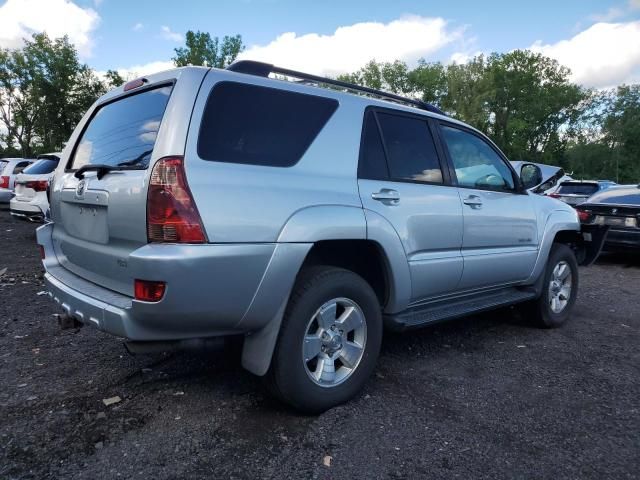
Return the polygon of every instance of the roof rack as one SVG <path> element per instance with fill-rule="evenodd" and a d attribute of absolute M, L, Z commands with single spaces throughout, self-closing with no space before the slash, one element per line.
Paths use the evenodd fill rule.
<path fill-rule="evenodd" d="M 423 101 L 416 99 L 409 98 L 375 89 L 325 77 L 305 73 L 275 66 L 271 64 L 249 60 L 241 60 L 230 65 L 227 70 L 240 73 L 264 77 L 268 77 L 271 73 L 284 75 L 316 83 L 321 83 L 335 86 L 357 92 L 369 94 L 383 99 L 406 104 L 434 113 L 445 115 L 443 111 L 433 105 Z"/>

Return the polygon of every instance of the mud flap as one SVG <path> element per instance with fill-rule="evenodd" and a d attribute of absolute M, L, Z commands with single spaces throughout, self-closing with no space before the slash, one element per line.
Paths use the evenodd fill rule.
<path fill-rule="evenodd" d="M 595 225 L 582 225 L 581 232 L 581 243 L 577 260 L 580 266 L 589 266 L 593 264 L 600 254 L 604 245 L 607 234 L 609 230 L 609 226 Z"/>

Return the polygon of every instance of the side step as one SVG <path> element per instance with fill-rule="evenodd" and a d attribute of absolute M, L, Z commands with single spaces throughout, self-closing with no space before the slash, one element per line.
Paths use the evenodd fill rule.
<path fill-rule="evenodd" d="M 456 298 L 450 298 L 412 307 L 400 313 L 393 315 L 384 315 L 385 325 L 393 330 L 400 331 L 422 327 L 431 324 L 518 303 L 536 298 L 537 294 L 533 288 L 521 289 L 513 287 L 483 292 Z"/>

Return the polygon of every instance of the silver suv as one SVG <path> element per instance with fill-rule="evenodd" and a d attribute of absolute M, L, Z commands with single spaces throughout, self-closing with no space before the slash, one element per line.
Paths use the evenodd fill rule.
<path fill-rule="evenodd" d="M 69 140 L 51 185 L 51 220 L 37 231 L 50 295 L 67 313 L 67 318 L 125 338 L 134 352 L 185 345 L 198 339 L 243 335 L 242 366 L 265 379 L 277 396 L 302 411 L 319 412 L 349 399 L 361 389 L 375 367 L 384 328 L 406 330 L 489 309 L 516 304 L 543 327 L 556 327 L 568 319 L 579 287 L 576 256 L 587 263 L 590 257 L 575 210 L 560 201 L 529 194 L 522 179 L 495 145 L 476 130 L 419 101 L 245 60 L 225 70 L 196 67 L 181 68 L 132 81 L 100 98 L 87 113 Z M 537 181 L 538 167 L 526 163 L 527 178 Z"/>

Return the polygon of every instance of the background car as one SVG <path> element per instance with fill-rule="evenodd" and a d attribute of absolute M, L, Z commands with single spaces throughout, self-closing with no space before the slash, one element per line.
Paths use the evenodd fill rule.
<path fill-rule="evenodd" d="M 527 165 L 536 165 L 540 170 L 541 176 L 537 184 L 527 190 L 533 193 L 542 194 L 547 194 L 553 191 L 558 184 L 565 181 L 572 180 L 570 176 L 566 174 L 564 170 L 560 167 L 545 164 L 524 162 L 522 161 L 510 161 L 511 164 L 524 180 L 527 174 L 527 168 L 525 168 L 523 172 L 523 167 Z"/>
<path fill-rule="evenodd" d="M 577 207 L 579 218 L 583 224 L 604 225 L 609 226 L 609 231 L 606 237 L 605 248 L 609 250 L 614 250 L 622 248 L 630 248 L 640 250 L 640 185 L 623 185 L 612 187 L 594 195 L 586 202 Z"/>
<path fill-rule="evenodd" d="M 563 181 L 557 190 L 549 195 L 573 206 L 579 205 L 598 192 L 616 185 L 615 182 L 607 180 L 588 181 L 578 180 Z"/>
<path fill-rule="evenodd" d="M 32 159 L 18 158 L 5 158 L 0 160 L 0 206 L 8 206 L 9 203 L 14 194 L 14 184 L 16 175 L 20 173 L 35 160 Z"/>
<path fill-rule="evenodd" d="M 32 221 L 43 221 L 49 208 L 49 203 L 47 193 L 50 178 L 58 165 L 61 153 L 50 153 L 38 156 L 37 161 L 25 168 L 23 172 L 16 177 L 15 182 L 15 195 L 10 202 L 10 212 L 13 216 Z"/>

